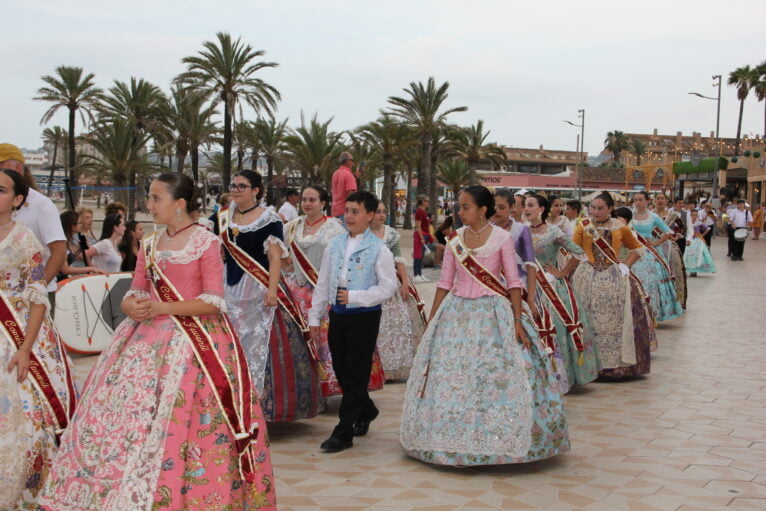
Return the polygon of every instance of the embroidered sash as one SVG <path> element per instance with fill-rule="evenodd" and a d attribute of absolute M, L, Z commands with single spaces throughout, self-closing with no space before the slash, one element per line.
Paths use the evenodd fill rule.
<path fill-rule="evenodd" d="M 591 233 L 593 237 L 593 243 L 612 264 L 619 265 L 620 261 L 617 257 L 611 245 L 600 235 Z M 629 277 L 636 283 L 641 295 L 642 295 L 648 304 L 650 301 L 650 297 L 645 291 L 643 286 L 640 280 L 633 272 L 629 270 Z M 590 224 L 590 220 L 587 218 L 582 221 L 582 225 L 586 228 Z"/>
<path fill-rule="evenodd" d="M 63 363 L 67 394 L 66 403 L 62 402 L 53 385 L 44 365 L 40 361 L 34 351 L 30 350 L 30 357 L 29 377 L 34 386 L 47 403 L 55 421 L 55 434 L 57 442 L 67 426 L 74 412 L 76 404 L 76 396 L 74 384 L 66 353 L 60 338 L 51 324 L 51 335 L 55 336 L 57 346 L 62 358 Z M 3 293 L 0 293 L 0 330 L 4 331 L 8 340 L 18 349 L 22 346 L 25 339 L 25 333 L 21 330 L 21 325 L 12 306 Z"/>
<path fill-rule="evenodd" d="M 418 292 L 415 286 L 412 281 L 408 278 L 408 292 L 411 298 L 414 300 L 421 318 L 424 324 L 427 324 L 427 319 L 425 313 L 425 305 L 420 297 Z M 397 277 L 399 281 L 400 285 L 402 285 L 402 281 L 401 277 L 397 271 Z"/>
<path fill-rule="evenodd" d="M 635 235 L 637 239 L 649 252 L 663 267 L 666 271 L 668 275 L 672 277 L 672 271 L 662 255 L 661 255 L 651 243 L 650 241 L 645 238 L 639 233 L 636 230 Z"/>
<path fill-rule="evenodd" d="M 236 379 L 240 386 L 240 393 L 235 392 L 225 366 L 218 353 L 213 340 L 198 317 L 169 315 L 184 334 L 212 389 L 224 418 L 234 436 L 239 460 L 240 477 L 249 482 L 254 482 L 256 461 L 253 443 L 259 435 L 259 424 L 252 421 L 252 408 L 251 393 L 253 388 L 250 378 L 250 373 L 244 353 L 236 333 L 225 314 L 219 314 L 234 342 L 235 349 Z M 170 281 L 165 276 L 154 258 L 156 239 L 152 233 L 144 241 L 147 273 L 160 300 L 166 303 L 181 302 L 183 298 Z"/>
<path fill-rule="evenodd" d="M 575 316 L 567 309 L 563 301 L 556 290 L 544 276 L 545 271 L 539 261 L 536 262 L 538 273 L 541 277 L 537 279 L 537 284 L 555 311 L 560 320 L 563 322 L 572 339 L 574 346 L 578 352 L 582 353 L 584 348 L 582 343 L 583 325 L 579 320 L 579 315 Z M 569 299 L 573 306 L 573 311 L 577 312 L 577 307 L 573 293 L 569 293 Z M 562 279 L 565 283 L 567 279 Z"/>
<path fill-rule="evenodd" d="M 267 289 L 269 285 L 269 273 L 264 267 L 238 246 L 229 238 L 228 215 L 228 208 L 224 208 L 218 214 L 220 234 L 224 247 L 243 271 Z M 277 294 L 278 303 L 284 311 L 299 327 L 309 347 L 310 352 L 314 360 L 318 360 L 310 335 L 306 319 L 282 278 L 280 278 Z"/>
<path fill-rule="evenodd" d="M 456 259 L 481 286 L 511 301 L 511 297 L 510 290 L 504 286 L 499 280 L 471 255 L 469 250 L 463 243 L 459 235 L 454 231 L 448 238 L 448 244 Z"/>
<path fill-rule="evenodd" d="M 290 241 L 289 246 L 292 251 L 299 266 L 304 275 L 312 287 L 316 287 L 318 279 L 318 273 L 316 269 L 297 243 L 295 237 L 295 231 L 299 222 L 298 222 L 292 226 L 290 234 L 291 241 Z"/>

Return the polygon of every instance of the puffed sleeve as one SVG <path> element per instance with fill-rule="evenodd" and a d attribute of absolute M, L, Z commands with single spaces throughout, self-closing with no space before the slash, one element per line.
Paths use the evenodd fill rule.
<path fill-rule="evenodd" d="M 513 239 L 509 236 L 507 240 L 502 244 L 500 249 L 502 261 L 502 265 L 507 287 L 510 288 L 522 288 L 523 284 L 519 277 L 516 260 L 516 253 Z"/>
<path fill-rule="evenodd" d="M 534 251 L 530 228 L 525 226 L 522 230 L 517 243 L 516 242 L 517 251 L 521 259 L 526 266 L 535 267 L 536 256 Z"/>
<path fill-rule="evenodd" d="M 146 272 L 146 261 L 144 248 L 144 244 L 146 240 L 142 240 L 140 244 L 139 251 L 137 258 L 133 281 L 130 290 L 126 293 L 125 298 L 132 296 L 136 296 L 138 298 L 149 298 L 151 285 Z"/>
<path fill-rule="evenodd" d="M 561 232 L 554 240 L 557 245 L 563 248 L 572 254 L 577 259 L 581 261 L 587 260 L 587 257 L 583 248 L 572 240 L 572 239 L 562 232 Z"/>
<path fill-rule="evenodd" d="M 572 240 L 574 243 L 580 247 L 584 246 L 583 240 L 584 236 L 584 228 L 582 223 L 578 223 L 575 228 L 574 233 Z"/>
<path fill-rule="evenodd" d="M 456 270 L 456 266 L 457 262 L 451 249 L 448 245 L 445 249 L 439 281 L 437 282 L 436 287 L 447 290 L 452 289 L 454 282 L 454 278 Z"/>
<path fill-rule="evenodd" d="M 209 304 L 217 307 L 220 312 L 226 312 L 226 306 L 224 296 L 224 267 L 220 255 L 221 243 L 216 237 L 202 254 L 199 260 L 199 266 L 202 279 L 202 292 L 197 298 Z"/>
<path fill-rule="evenodd" d="M 663 233 L 666 232 L 672 232 L 672 231 L 658 215 L 653 213 L 653 227 L 656 227 L 660 229 Z"/>
<path fill-rule="evenodd" d="M 263 246 L 264 253 L 268 253 L 271 244 L 278 245 L 281 250 L 281 258 L 285 259 L 289 257 L 289 252 L 287 247 L 284 242 L 284 233 L 282 221 L 274 221 L 265 226 L 264 229 L 267 236 Z"/>
<path fill-rule="evenodd" d="M 47 307 L 50 305 L 47 292 L 47 284 L 45 280 L 45 266 L 42 254 L 42 248 L 32 234 L 30 233 L 24 237 L 23 243 L 25 247 L 25 260 L 22 264 L 20 275 L 27 275 L 27 280 L 22 295 L 24 300 L 29 303 L 41 304 Z"/>

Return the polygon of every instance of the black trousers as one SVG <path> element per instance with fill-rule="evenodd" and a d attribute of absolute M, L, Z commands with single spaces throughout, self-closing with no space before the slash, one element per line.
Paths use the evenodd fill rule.
<path fill-rule="evenodd" d="M 732 235 L 732 259 L 736 258 L 741 259 L 743 255 L 745 243 L 745 240 L 741 241 L 736 240 L 733 236 L 733 233 L 735 229 L 731 229 Z"/>
<path fill-rule="evenodd" d="M 734 237 L 734 233 L 735 229 L 729 224 L 727 227 L 728 249 L 727 254 L 733 257 L 734 251 L 734 245 L 736 241 Z"/>
<path fill-rule="evenodd" d="M 343 393 L 339 413 L 339 422 L 332 434 L 345 442 L 353 437 L 353 424 L 359 420 L 370 420 L 377 415 L 377 409 L 369 396 L 368 389 L 372 365 L 372 360 L 378 334 L 382 310 L 378 310 L 355 314 L 338 314 L 330 311 L 329 318 L 328 340 L 334 371 Z"/>
<path fill-rule="evenodd" d="M 713 235 L 714 226 L 710 226 L 709 230 L 708 231 L 704 236 L 705 243 L 707 244 L 708 248 L 711 248 L 712 237 Z"/>
<path fill-rule="evenodd" d="M 686 247 L 686 239 L 687 238 L 683 237 L 677 240 L 676 241 L 676 245 L 677 244 L 680 250 L 682 256 L 684 255 Z"/>

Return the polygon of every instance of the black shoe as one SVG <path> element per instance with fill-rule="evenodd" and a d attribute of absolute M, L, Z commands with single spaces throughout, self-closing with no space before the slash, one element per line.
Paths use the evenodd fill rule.
<path fill-rule="evenodd" d="M 378 415 L 380 411 L 376 410 L 375 411 L 371 418 L 364 420 L 358 420 L 354 423 L 353 428 L 353 435 L 356 437 L 365 436 L 368 432 L 370 424 Z"/>
<path fill-rule="evenodd" d="M 331 436 L 321 444 L 321 448 L 323 452 L 329 453 L 333 453 L 342 451 L 353 446 L 353 440 L 351 439 L 345 441 L 335 436 Z"/>

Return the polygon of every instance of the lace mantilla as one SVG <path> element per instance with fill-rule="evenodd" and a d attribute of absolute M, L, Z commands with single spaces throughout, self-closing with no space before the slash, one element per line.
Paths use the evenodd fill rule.
<path fill-rule="evenodd" d="M 185 247 L 181 250 L 157 250 L 156 253 L 157 260 L 164 260 L 171 264 L 188 264 L 200 258 L 213 242 L 219 239 L 212 233 L 203 228 L 196 228 L 190 237 Z M 160 237 L 164 229 L 157 231 L 156 237 Z"/>
<path fill-rule="evenodd" d="M 511 234 L 500 227 L 492 226 L 492 232 L 486 242 L 480 247 L 470 250 L 473 255 L 479 257 L 487 257 L 499 250 L 501 246 L 511 238 Z M 457 230 L 459 236 L 464 240 L 467 227 L 463 226 Z"/>
<path fill-rule="evenodd" d="M 241 233 L 256 231 L 273 222 L 277 222 L 282 223 L 281 217 L 276 212 L 273 207 L 269 206 L 264 211 L 256 220 L 249 224 L 245 225 L 240 225 L 233 220 L 234 213 L 236 209 L 236 203 L 232 202 L 228 212 L 229 218 L 229 224 L 232 228 L 236 227 Z"/>

